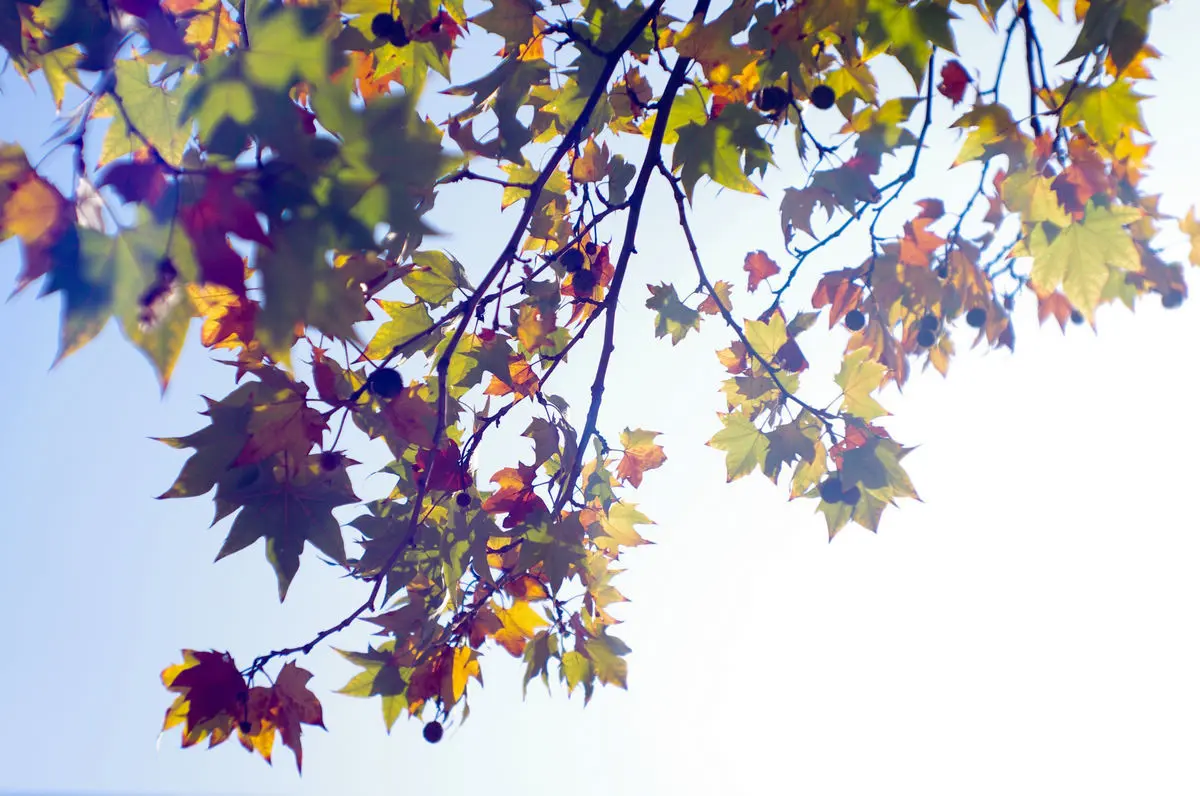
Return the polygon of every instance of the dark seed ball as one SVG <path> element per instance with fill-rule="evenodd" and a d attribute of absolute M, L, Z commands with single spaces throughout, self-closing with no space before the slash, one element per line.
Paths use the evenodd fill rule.
<path fill-rule="evenodd" d="M 832 107 L 836 100 L 836 93 L 828 86 L 823 84 L 815 87 L 810 94 L 810 99 L 813 106 L 821 110 L 826 110 Z"/>
<path fill-rule="evenodd" d="M 572 248 L 565 251 L 559 259 L 564 269 L 569 273 L 574 273 L 580 270 L 583 266 L 585 257 L 582 252 L 577 248 Z"/>
<path fill-rule="evenodd" d="M 369 391 L 380 398 L 392 398 L 399 394 L 403 387 L 402 378 L 398 371 L 388 368 L 380 368 L 373 372 L 368 379 L 367 386 Z"/>
<path fill-rule="evenodd" d="M 841 500 L 843 493 L 840 479 L 836 477 L 831 477 L 822 482 L 818 488 L 822 500 L 828 503 L 835 503 Z"/>
<path fill-rule="evenodd" d="M 372 19 L 370 27 L 372 34 L 378 38 L 389 38 L 394 30 L 396 19 L 389 14 L 383 13 L 379 13 Z"/>
<path fill-rule="evenodd" d="M 576 272 L 573 278 L 573 283 L 576 295 L 590 295 L 594 289 L 596 284 L 596 276 L 591 270 L 584 269 Z"/>

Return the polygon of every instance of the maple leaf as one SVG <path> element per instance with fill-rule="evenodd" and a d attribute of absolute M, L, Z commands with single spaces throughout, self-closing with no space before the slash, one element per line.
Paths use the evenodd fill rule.
<path fill-rule="evenodd" d="M 522 303 L 516 311 L 515 323 L 517 328 L 517 337 L 523 348 L 529 352 L 534 352 L 545 346 L 553 346 L 552 334 L 557 328 L 557 318 L 555 313 L 550 309 L 534 303 Z"/>
<path fill-rule="evenodd" d="M 385 403 L 381 413 L 391 429 L 407 444 L 414 444 L 423 449 L 429 448 L 433 443 L 433 436 L 437 413 L 435 407 L 420 395 L 425 385 L 410 383 L 401 393 Z"/>
<path fill-rule="evenodd" d="M 338 564 L 346 564 L 346 557 L 340 525 L 331 512 L 335 507 L 358 502 L 343 466 L 328 472 L 320 466 L 320 455 L 306 458 L 303 468 L 292 474 L 262 463 L 238 468 L 219 484 L 217 493 L 218 519 L 241 507 L 216 558 L 221 559 L 245 548 L 262 537 L 266 540 L 266 556 L 277 576 L 279 596 L 282 603 L 299 566 L 300 556 L 306 541 Z"/>
<path fill-rule="evenodd" d="M 134 161 L 113 164 L 105 169 L 97 185 L 112 187 L 126 203 L 141 202 L 154 205 L 168 188 L 162 168 L 156 163 L 143 161 Z"/>
<path fill-rule="evenodd" d="M 627 688 L 628 663 L 622 658 L 632 650 L 617 638 L 604 633 L 586 640 L 584 650 L 591 662 L 596 676 L 601 682 Z"/>
<path fill-rule="evenodd" d="M 226 235 L 232 234 L 270 248 L 271 243 L 259 224 L 255 207 L 236 192 L 239 178 L 236 174 L 212 171 L 205 174 L 203 191 L 196 201 L 180 209 L 178 218 L 193 243 L 202 281 L 227 287 L 239 296 L 245 295 L 245 266 L 242 258 L 230 245 Z"/>
<path fill-rule="evenodd" d="M 684 304 L 679 298 L 673 285 L 663 283 L 658 286 L 647 284 L 652 297 L 646 300 L 646 307 L 656 311 L 655 324 L 655 337 L 661 338 L 669 334 L 673 345 L 678 344 L 690 331 L 699 329 L 701 317 L 699 312 Z"/>
<path fill-rule="evenodd" d="M 1130 271 L 1141 271 L 1141 261 L 1136 245 L 1125 227 L 1142 216 L 1138 209 L 1120 206 L 1098 207 L 1090 203 L 1081 222 L 1071 224 L 1059 232 L 1052 242 L 1048 241 L 1043 225 L 1035 226 L 1030 236 L 1028 248 L 1034 259 L 1030 279 L 1042 291 L 1054 291 L 1061 287 L 1067 299 L 1091 320 L 1109 275 L 1109 267 Z"/>
<path fill-rule="evenodd" d="M 754 292 L 761 282 L 770 277 L 780 273 L 780 268 L 764 251 L 760 250 L 746 254 L 743 269 L 749 274 L 748 283 L 748 291 Z"/>
<path fill-rule="evenodd" d="M 713 290 L 697 307 L 698 312 L 709 315 L 718 315 L 723 307 L 727 312 L 732 310 L 731 294 L 733 286 L 730 282 L 719 280 L 713 283 Z"/>
<path fill-rule="evenodd" d="M 849 268 L 827 273 L 820 279 L 811 299 L 814 310 L 830 305 L 829 325 L 831 329 L 852 309 L 856 308 L 861 302 L 864 288 L 856 282 L 862 274 L 862 268 Z"/>
<path fill-rule="evenodd" d="M 747 172 L 759 164 L 763 166 L 773 163 L 770 147 L 757 131 L 757 127 L 766 122 L 761 116 L 743 105 L 732 105 L 725 108 L 721 115 L 704 123 L 691 123 L 678 129 L 677 134 L 679 139 L 673 151 L 673 170 L 678 170 L 686 194 L 690 200 L 700 176 L 707 176 L 719 185 L 735 190 L 762 196 L 762 192 L 747 176 Z"/>
<path fill-rule="evenodd" d="M 957 106 L 963 99 L 966 88 L 972 81 L 966 70 L 958 60 L 950 60 L 942 68 L 940 74 L 941 80 L 937 87 L 940 93 L 951 100 L 953 105 Z"/>
<path fill-rule="evenodd" d="M 835 378 L 835 382 L 843 391 L 842 410 L 865 420 L 870 420 L 889 413 L 870 395 L 880 388 L 887 370 L 886 366 L 871 359 L 869 348 L 860 348 L 845 356 L 841 369 Z"/>
<path fill-rule="evenodd" d="M 466 489 L 471 483 L 470 474 L 463 469 L 461 453 L 458 445 L 453 439 L 443 443 L 431 459 L 431 452 L 425 448 L 419 449 L 415 463 L 416 472 L 422 472 L 428 469 L 427 482 L 429 489 L 456 492 Z"/>
<path fill-rule="evenodd" d="M 811 227 L 813 211 L 820 205 L 826 212 L 826 221 L 831 219 L 835 210 L 842 206 L 835 193 L 817 186 L 811 185 L 801 190 L 787 188 L 780 206 L 782 230 L 785 242 L 790 242 L 794 235 L 794 230 L 800 230 L 812 237 L 816 237 Z"/>
<path fill-rule="evenodd" d="M 512 394 L 515 400 L 530 397 L 540 390 L 540 382 L 532 366 L 526 358 L 518 354 L 511 354 L 508 360 L 508 379 L 502 379 L 497 375 L 493 375 L 492 380 L 483 393 L 487 395 L 502 396 Z"/>
<path fill-rule="evenodd" d="M 33 172 L 20 145 L 0 142 L 0 242 L 14 236 L 19 237 L 25 245 L 25 255 L 23 267 L 13 291 L 14 295 L 32 282 L 49 272 L 54 265 L 55 259 L 49 252 L 69 222 L 67 203 L 56 188 Z"/>
<path fill-rule="evenodd" d="M 303 723 L 324 728 L 322 707 L 318 699 L 306 686 L 313 675 L 290 661 L 284 665 L 270 688 L 256 688 L 251 690 L 248 702 L 247 719 L 249 732 L 239 728 L 239 740 L 248 751 L 258 750 L 269 763 L 274 736 L 277 730 L 285 746 L 293 750 L 298 771 L 302 771 L 302 757 L 301 735 Z"/>
<path fill-rule="evenodd" d="M 389 733 L 401 711 L 410 707 L 406 694 L 408 685 L 405 668 L 397 664 L 396 640 L 389 640 L 377 648 L 368 647 L 367 653 L 360 653 L 337 650 L 341 655 L 364 669 L 350 680 L 338 693 L 359 697 L 380 696 L 385 724 Z"/>
<path fill-rule="evenodd" d="M 183 663 L 170 666 L 162 672 L 161 678 L 165 688 L 179 695 L 164 717 L 164 731 L 178 724 L 183 723 L 183 747 L 191 746 L 211 734 L 213 746 L 231 736 L 234 727 L 245 718 L 249 691 L 244 679 L 229 654 L 212 651 L 206 652 L 183 649 Z"/>
<path fill-rule="evenodd" d="M 259 376 L 268 380 L 256 385 L 252 399 L 254 406 L 245 430 L 249 439 L 233 463 L 234 466 L 254 464 L 282 453 L 286 467 L 297 469 L 302 467 L 313 447 L 319 445 L 327 424 L 321 413 L 306 404 L 307 385 L 293 381 L 277 370 L 259 370 Z"/>
<path fill-rule="evenodd" d="M 1144 96 L 1134 93 L 1132 80 L 1119 80 L 1107 86 L 1088 86 L 1074 92 L 1062 112 L 1063 123 L 1069 125 L 1082 123 L 1090 136 L 1097 141 L 1108 146 L 1114 146 L 1120 139 L 1131 131 L 1147 132 L 1141 113 L 1140 103 Z"/>
<path fill-rule="evenodd" d="M 589 534 L 598 548 L 615 556 L 619 551 L 619 547 L 631 547 L 651 544 L 636 531 L 635 526 L 652 524 L 651 520 L 632 504 L 623 502 L 612 505 L 604 512 L 592 512 L 588 509 L 581 513 L 582 521 L 587 527 Z M 596 521 L 590 522 L 588 516 L 590 511 L 594 516 Z"/>
<path fill-rule="evenodd" d="M 1189 262 L 1195 266 L 1200 266 L 1200 223 L 1196 216 L 1196 207 L 1190 207 L 1187 214 L 1178 222 L 1181 232 L 1189 237 L 1190 241 Z"/>
<path fill-rule="evenodd" d="M 904 235 L 900 238 L 899 259 L 901 263 L 919 268 L 924 268 L 930 266 L 931 258 L 941 246 L 945 244 L 947 240 L 927 230 L 935 220 L 927 217 L 919 217 L 904 225 Z"/>
<path fill-rule="evenodd" d="M 633 430 L 626 428 L 622 433 L 620 439 L 624 453 L 616 472 L 618 478 L 630 484 L 635 488 L 640 487 L 643 475 L 646 471 L 658 468 L 664 464 L 667 458 L 662 447 L 654 442 L 655 437 L 659 436 L 659 432 L 649 431 L 641 429 Z"/>
<path fill-rule="evenodd" d="M 731 482 L 745 476 L 764 464 L 770 441 L 754 424 L 749 418 L 740 413 L 718 414 L 724 427 L 713 436 L 707 444 L 726 453 L 727 481 Z"/>
<path fill-rule="evenodd" d="M 501 626 L 493 635 L 494 640 L 515 657 L 521 655 L 525 650 L 526 643 L 536 635 L 538 628 L 548 625 L 547 621 L 536 613 L 528 602 L 516 600 L 509 609 L 498 605 L 493 605 L 494 614 L 501 621 Z"/>
<path fill-rule="evenodd" d="M 548 511 L 546 505 L 534 491 L 533 484 L 537 471 L 531 466 L 520 464 L 515 468 L 503 468 L 492 476 L 491 481 L 499 486 L 499 490 L 484 500 L 482 507 L 484 511 L 495 514 L 505 513 L 504 528 L 513 528 L 524 522 L 532 514 L 542 514 Z"/>

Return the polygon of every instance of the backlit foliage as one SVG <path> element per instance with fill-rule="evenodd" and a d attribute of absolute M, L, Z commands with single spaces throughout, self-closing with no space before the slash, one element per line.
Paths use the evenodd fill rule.
<path fill-rule="evenodd" d="M 1200 265 L 1200 225 L 1193 214 L 1173 220 L 1140 188 L 1151 143 L 1141 109 L 1156 52 L 1147 37 L 1156 0 L 741 0 L 728 6 L 605 0 L 544 4 L 536 0 L 0 0 L 0 40 L 14 68 L 62 105 L 72 83 L 87 97 L 64 114 L 53 143 L 74 157 L 73 184 L 55 185 L 13 144 L 0 145 L 0 239 L 19 238 L 23 256 L 17 291 L 36 283 L 63 302 L 59 358 L 78 352 L 113 320 L 167 384 L 189 332 L 233 368 L 234 390 L 208 403 L 199 431 L 162 440 L 188 457 L 162 498 L 214 496 L 217 519 L 232 518 L 218 559 L 263 542 L 282 600 L 310 551 L 362 583 L 363 601 L 340 622 L 238 667 L 228 653 L 187 650 L 162 676 L 174 698 L 164 727 L 181 726 L 184 746 L 233 738 L 269 759 L 277 735 L 301 763 L 301 725 L 322 725 L 322 708 L 294 660 L 360 620 L 378 627 L 379 643 L 341 653 L 361 670 L 340 691 L 379 700 L 388 729 L 403 714 L 424 718 L 432 742 L 448 719 L 462 720 L 488 651 L 523 658 L 526 685 L 536 678 L 590 698 L 599 684 L 626 685 L 628 648 L 613 631 L 622 551 L 640 545 L 649 522 L 631 496 L 668 459 L 659 434 L 601 414 L 619 301 L 649 308 L 646 333 L 678 345 L 707 323 L 727 329 L 730 344 L 718 352 L 726 407 L 710 440 L 733 480 L 759 471 L 823 513 L 830 539 L 851 521 L 874 531 L 898 499 L 918 496 L 902 464 L 909 448 L 887 434 L 879 390 L 927 364 L 945 374 L 955 352 L 951 330 L 970 330 L 977 346 L 1013 348 L 1015 301 L 1036 301 L 1040 319 L 1094 323 L 1098 307 L 1157 295 L 1171 308 L 1187 297 L 1182 265 L 1160 258 L 1159 231 L 1181 231 L 1194 241 L 1190 262 Z M 776 202 L 783 239 L 754 246 L 738 270 L 711 274 L 692 231 L 693 202 L 715 202 L 713 187 L 758 195 L 784 147 L 801 156 Z M 440 247 L 424 217 L 468 183 L 495 193 L 496 219 L 510 234 L 491 262 L 466 266 Z M 660 281 L 638 262 L 639 225 L 650 186 L 666 187 L 695 275 L 684 287 Z M 958 134 L 954 170 L 978 182 L 968 198 L 907 196 L 934 126 Z M 363 503 L 354 491 L 342 434 L 351 425 L 390 452 L 388 497 Z M 850 334 L 837 372 L 815 373 L 803 350 L 839 324 Z M 528 445 L 500 447 L 507 466 L 480 473 L 476 456 L 503 420 L 523 426 Z M 555 387 L 569 367 L 589 373 L 591 402 L 570 412 Z M 851 228 L 866 231 L 857 263 L 822 261 L 822 248 Z M 955 46 L 964 24 L 991 32 L 998 56 L 984 62 Z M 1052 54 L 1038 30 L 1073 24 L 1073 46 Z M 811 295 L 795 289 L 801 269 L 827 269 Z M 344 527 L 332 510 L 350 505 L 360 512 Z M 596 344 L 568 356 L 587 335 Z"/>

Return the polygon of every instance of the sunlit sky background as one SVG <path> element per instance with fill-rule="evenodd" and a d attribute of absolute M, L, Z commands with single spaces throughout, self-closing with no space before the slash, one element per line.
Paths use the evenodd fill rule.
<path fill-rule="evenodd" d="M 1194 506 L 1200 433 L 1191 415 L 1200 312 L 1193 301 L 1170 313 L 1148 299 L 1135 315 L 1112 307 L 1099 312 L 1099 329 L 1038 327 L 1030 296 L 1018 305 L 1016 354 L 969 351 L 965 332 L 948 381 L 931 371 L 884 395 L 892 435 L 919 448 L 905 461 L 924 499 L 888 513 L 877 536 L 853 526 L 828 544 L 822 517 L 760 477 L 725 485 L 723 456 L 703 444 L 717 428 L 719 366 L 712 353 L 730 338 L 717 322 L 676 348 L 652 338 L 644 283 L 676 280 L 684 294 L 695 284 L 665 191 L 652 193 L 623 300 L 616 361 L 600 428 L 613 440 L 625 425 L 661 430 L 670 460 L 633 498 L 658 524 L 648 533 L 658 544 L 625 555 L 621 636 L 631 646 L 629 692 L 605 688 L 590 705 L 534 684 L 522 702 L 519 663 L 490 652 L 467 721 L 434 747 L 421 740 L 418 722 L 401 719 L 387 736 L 377 702 L 333 695 L 357 669 L 326 648 L 307 657 L 329 732 L 306 727 L 304 778 L 281 746 L 272 768 L 230 743 L 214 751 L 180 750 L 177 730 L 157 739 L 168 697 L 157 678 L 183 647 L 228 649 L 242 665 L 264 650 L 302 642 L 355 607 L 362 592 L 308 555 L 282 607 L 260 545 L 213 565 L 226 525 L 210 529 L 211 500 L 155 502 L 185 458 L 148 437 L 188 433 L 199 426 L 200 394 L 224 395 L 232 375 L 192 343 L 162 400 L 148 365 L 114 329 L 52 371 L 59 306 L 28 291 L 0 308 L 0 338 L 9 343 L 0 395 L 0 790 L 186 793 L 536 793 L 1090 794 L 1200 793 L 1199 538 Z M 1158 138 L 1152 184 L 1172 213 L 1199 201 L 1194 69 L 1200 4 L 1177 2 L 1155 14 L 1153 40 L 1164 53 L 1145 117 Z M 745 296 L 742 257 L 760 247 L 783 261 L 776 204 L 784 179 L 766 183 L 770 200 L 699 190 L 695 222 L 711 275 L 736 281 L 735 307 L 752 316 L 761 308 Z M 498 195 L 473 189 L 441 196 L 437 218 L 459 233 L 443 243 L 474 271 L 491 259 L 514 214 L 497 215 Z M 44 152 L 53 108 L 7 72 L 0 82 L 0 139 L 20 141 L 35 158 Z M 849 241 L 810 263 L 789 309 L 801 309 L 819 273 L 861 261 L 862 242 Z M 818 394 L 845 338 L 815 329 L 803 338 Z M 974 178 L 942 176 L 956 145 L 943 135 L 927 155 L 934 177 L 904 196 L 909 201 Z M 988 41 L 968 36 L 959 46 L 969 67 L 991 70 Z M 19 268 L 17 247 L 0 245 L 0 283 L 11 284 Z M 384 460 L 370 447 L 352 451 L 366 473 Z M 580 358 L 569 395 L 581 396 L 591 368 Z M 363 648 L 365 629 L 338 636 L 337 646 Z M 50 173 L 65 176 L 69 157 L 55 155 Z M 480 62 L 463 58 L 461 77 L 477 75 Z M 935 125 L 955 112 L 940 98 Z"/>

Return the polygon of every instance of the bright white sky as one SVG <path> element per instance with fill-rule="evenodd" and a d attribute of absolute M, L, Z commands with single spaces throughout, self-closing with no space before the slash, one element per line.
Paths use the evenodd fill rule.
<path fill-rule="evenodd" d="M 378 703 L 334 695 L 356 669 L 326 649 L 307 658 L 330 732 L 306 729 L 304 779 L 281 748 L 272 769 L 231 743 L 215 751 L 178 750 L 178 731 L 155 741 L 168 696 L 156 678 L 184 647 L 229 649 L 242 664 L 263 650 L 301 641 L 357 604 L 359 591 L 308 556 L 282 608 L 260 546 L 212 566 L 225 527 L 210 529 L 211 501 L 152 501 L 172 479 L 184 456 L 146 438 L 198 428 L 199 394 L 224 395 L 230 374 L 191 346 L 164 401 L 148 367 L 114 330 L 52 372 L 58 307 L 28 292 L 0 309 L 0 339 L 12 341 L 0 398 L 4 521 L 0 539 L 0 789 L 177 793 L 456 793 L 691 794 L 741 793 L 890 794 L 1195 794 L 1200 788 L 1195 748 L 1200 741 L 1198 526 L 1191 504 L 1200 434 L 1186 410 L 1199 383 L 1192 348 L 1200 320 L 1194 301 L 1171 313 L 1148 300 L 1136 316 L 1110 307 L 1099 314 L 1099 330 L 1038 328 L 1030 303 L 1019 305 L 1016 354 L 966 352 L 955 361 L 948 380 L 927 372 L 884 399 L 893 436 L 921 447 L 905 461 L 924 499 L 888 513 L 877 536 L 853 526 L 828 544 L 822 518 L 760 478 L 725 486 L 722 454 L 703 446 L 716 427 L 718 367 L 712 352 L 729 338 L 712 320 L 705 335 L 678 346 L 651 340 L 644 283 L 675 280 L 684 294 L 695 283 L 672 227 L 675 212 L 657 196 L 627 285 L 618 354 L 601 428 L 613 439 L 624 425 L 661 430 L 670 460 L 634 497 L 658 524 L 649 535 L 659 544 L 628 554 L 619 635 L 633 647 L 629 691 L 602 690 L 588 707 L 535 685 L 522 703 L 518 665 L 496 652 L 485 657 L 486 688 L 474 693 L 471 719 L 431 747 L 409 721 L 384 734 Z M 1155 42 L 1165 54 L 1146 119 L 1158 138 L 1154 184 L 1167 210 L 1180 213 L 1199 198 L 1193 51 L 1200 5 L 1178 2 L 1155 15 Z M 696 221 L 711 274 L 734 279 L 748 315 L 740 261 L 753 248 L 782 259 L 775 200 L 702 192 Z M 8 75 L 3 82 L 4 137 L 39 153 L 49 109 Z M 472 266 L 493 253 L 506 219 L 446 243 Z M 843 340 L 812 331 L 805 349 L 817 373 L 835 363 Z M 822 271 L 859 262 L 863 251 L 850 245 L 812 263 L 801 298 Z M 494 211 L 493 196 L 440 210 L 466 218 Z M 18 266 L 16 248 L 0 246 L 0 283 L 11 283 Z M 365 631 L 338 638 L 340 647 L 362 648 Z M 978 41 L 961 48 L 970 66 Z"/>

